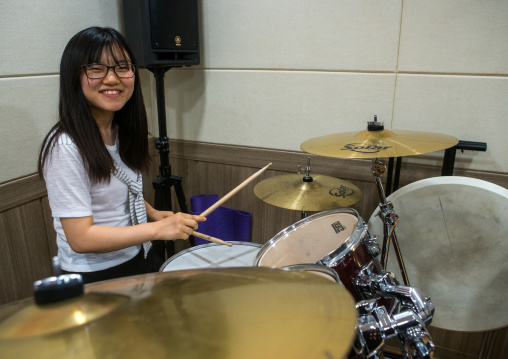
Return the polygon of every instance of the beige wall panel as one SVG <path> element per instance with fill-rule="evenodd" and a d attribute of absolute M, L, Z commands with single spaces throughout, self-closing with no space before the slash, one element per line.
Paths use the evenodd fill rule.
<path fill-rule="evenodd" d="M 299 150 L 301 143 L 313 137 L 347 131 L 362 130 L 366 128 L 366 122 L 372 120 L 374 113 L 383 118 L 391 118 L 395 75 L 391 74 L 354 74 L 323 72 L 232 71 L 213 70 L 209 71 L 184 71 L 172 70 L 166 74 L 166 106 L 168 129 L 168 137 L 188 140 L 290 150 Z"/>
<path fill-rule="evenodd" d="M 0 152 L 2 156 L 0 168 L 0 183 L 36 172 L 38 155 L 41 143 L 45 136 L 57 119 L 58 76 L 46 76 L 42 77 L 0 78 L 0 109 L 0 121 L 2 128 L 0 135 Z"/>
<path fill-rule="evenodd" d="M 399 62 L 398 71 L 452 73 L 508 74 L 508 43 L 506 39 L 508 35 L 508 2 L 504 0 L 450 0 L 446 1 L 438 0 L 405 0 L 403 7 Z"/>
<path fill-rule="evenodd" d="M 320 69 L 378 71 L 395 71 L 399 28 L 402 0 L 355 1 L 351 0 L 342 1 L 326 0 L 317 1 L 295 0 L 272 1 L 268 0 L 255 1 L 215 0 L 202 2 L 202 36 L 203 66 L 207 68 L 258 68 L 281 69 Z"/>
<path fill-rule="evenodd" d="M 500 77 L 433 76 L 398 75 L 394 113 L 393 128 L 401 130 L 411 130 L 435 132 L 451 135 L 461 140 L 466 141 L 487 142 L 487 152 L 479 152 L 467 151 L 463 154 L 457 152 L 456 168 L 472 169 L 496 172 L 508 172 L 508 164 L 505 157 L 508 152 L 508 146 L 505 135 L 508 130 L 508 124 L 505 120 L 508 116 L 508 78 Z M 432 155 L 414 157 L 420 160 L 434 157 Z M 442 153 L 438 153 L 434 156 L 442 161 Z"/>
<path fill-rule="evenodd" d="M 65 46 L 71 37 L 79 31 L 90 26 L 109 26 L 119 29 L 123 25 L 122 6 L 122 0 L 98 0 L 76 1 L 54 0 L 35 1 L 29 0 L 3 0 L 0 15 L 0 42 L 1 46 L 0 57 L 0 76 L 53 73 L 58 73 L 61 54 Z"/>

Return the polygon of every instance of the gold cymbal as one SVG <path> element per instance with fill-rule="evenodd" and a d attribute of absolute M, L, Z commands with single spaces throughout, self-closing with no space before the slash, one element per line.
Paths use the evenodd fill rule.
<path fill-rule="evenodd" d="M 354 300 L 342 286 L 327 279 L 309 272 L 286 271 L 281 269 L 260 267 L 211 268 L 148 274 L 86 285 L 83 299 L 92 294 L 126 296 L 128 301 L 94 320 L 75 324 L 52 333 L 1 337 L 2 358 L 128 358 L 297 358 L 343 358 L 351 348 L 357 319 Z M 76 298 L 66 301 L 42 305 L 39 309 L 58 313 L 54 320 L 70 320 L 81 313 L 68 310 L 69 301 L 81 301 Z M 5 330 L 16 314 L 37 306 L 32 302 L 21 301 L 13 315 L 13 304 L 5 310 L 0 306 L 0 330 Z M 34 324 L 42 317 L 35 314 L 32 324 L 28 319 L 23 322 L 24 327 Z"/>
<path fill-rule="evenodd" d="M 255 195 L 266 203 L 283 208 L 302 211 L 321 211 L 334 208 L 347 207 L 359 201 L 362 194 L 360 189 L 349 182 L 332 177 L 323 175 L 312 175 L 313 182 L 303 182 L 304 174 L 287 174 L 273 177 L 264 180 L 260 182 L 255 186 L 254 191 Z"/>
<path fill-rule="evenodd" d="M 455 137 L 439 133 L 395 130 L 385 130 L 372 131 L 366 130 L 358 132 L 348 132 L 322 136 L 308 140 L 302 143 L 300 147 L 304 152 L 328 157 L 347 158 L 366 158 L 399 157 L 415 155 L 433 152 L 446 149 L 454 146 L 459 142 Z"/>
<path fill-rule="evenodd" d="M 107 293 L 88 293 L 83 296 L 76 298 L 70 299 L 54 305 L 41 306 L 37 305 L 29 305 L 18 311 L 0 324 L 0 339 L 8 339 L 25 338 L 33 336 L 50 334 L 63 331 L 67 329 L 71 329 L 98 319 L 120 307 L 129 301 L 128 297 Z"/>

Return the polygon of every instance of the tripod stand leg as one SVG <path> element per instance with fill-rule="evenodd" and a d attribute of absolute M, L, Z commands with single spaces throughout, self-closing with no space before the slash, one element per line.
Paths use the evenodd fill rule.
<path fill-rule="evenodd" d="M 166 66 L 154 66 L 147 69 L 155 74 L 156 86 L 157 108 L 158 115 L 159 137 L 155 141 L 155 147 L 159 150 L 160 158 L 160 175 L 153 183 L 155 190 L 155 208 L 158 210 L 172 211 L 171 188 L 174 184 L 181 211 L 188 214 L 184 196 L 180 177 L 171 176 L 171 166 L 169 163 L 169 140 L 167 136 L 167 131 L 165 107 L 164 80 L 164 74 L 172 67 Z M 174 241 L 155 241 L 162 242 L 162 251 L 166 250 L 168 257 L 175 255 L 175 245 Z M 191 245 L 194 245 L 194 237 L 190 238 Z M 157 244 L 158 248 L 161 245 Z"/>
<path fill-rule="evenodd" d="M 171 195 L 170 188 L 167 188 L 161 177 L 156 179 L 153 183 L 155 194 L 154 205 L 157 210 L 171 211 Z M 171 242 L 173 246 L 173 253 L 174 251 L 174 242 L 172 241 L 154 240 L 156 241 L 152 241 L 152 247 L 151 251 L 154 251 L 161 265 L 163 264 L 166 258 L 166 254 L 168 245 L 168 242 Z"/>

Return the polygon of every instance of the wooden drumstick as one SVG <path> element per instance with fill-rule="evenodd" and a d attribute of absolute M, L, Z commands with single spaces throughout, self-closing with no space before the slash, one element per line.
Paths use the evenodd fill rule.
<path fill-rule="evenodd" d="M 214 243 L 226 245 L 230 247 L 233 245 L 220 239 L 204 234 L 195 231 L 191 234 L 193 235 L 200 238 L 207 240 Z"/>
<path fill-rule="evenodd" d="M 219 200 L 202 213 L 200 215 L 205 217 L 225 202 L 240 190 L 257 177 L 269 167 L 272 163 L 270 161 L 270 163 L 252 175 Z"/>
<path fill-rule="evenodd" d="M 231 191 L 206 210 L 200 214 L 200 215 L 205 217 L 218 207 L 225 202 L 235 194 L 258 176 L 269 167 L 272 163 L 270 163 L 252 175 Z M 193 234 L 198 237 L 215 243 L 228 245 L 231 248 L 232 244 L 210 236 L 194 231 Z"/>

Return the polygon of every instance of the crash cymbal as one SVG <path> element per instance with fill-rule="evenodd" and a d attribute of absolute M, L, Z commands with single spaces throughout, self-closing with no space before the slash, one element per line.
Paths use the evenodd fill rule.
<path fill-rule="evenodd" d="M 31 336 L 44 335 L 63 331 L 69 329 L 91 322 L 100 318 L 120 307 L 128 302 L 128 297 L 106 293 L 89 293 L 80 297 L 67 300 L 56 305 L 38 306 L 40 305 L 28 305 L 10 317 L 0 324 L 0 339 L 26 338 Z"/>
<path fill-rule="evenodd" d="M 323 175 L 312 175 L 312 182 L 303 182 L 304 174 L 286 174 L 269 178 L 262 181 L 257 184 L 254 189 L 255 195 L 266 203 L 283 208 L 302 211 L 321 211 L 334 208 L 347 207 L 359 201 L 361 197 L 361 190 L 349 182 L 332 177 Z"/>
<path fill-rule="evenodd" d="M 275 268 L 243 267 L 239 268 L 213 268 L 157 273 L 95 283 L 85 286 L 85 294 L 69 301 L 89 303 L 89 295 L 124 296 L 127 300 L 107 314 L 81 324 L 73 318 L 88 314 L 86 309 L 68 311 L 69 300 L 43 305 L 38 309 L 57 313 L 53 320 L 70 320 L 75 324 L 48 334 L 31 333 L 27 336 L 23 329 L 37 323 L 42 316 L 36 313 L 32 322 L 25 317 L 21 328 L 16 318 L 19 314 L 34 308 L 34 302 L 22 301 L 13 313 L 13 304 L 5 311 L 0 306 L 0 331 L 10 333 L 0 338 L 2 358 L 160 358 L 343 358 L 351 348 L 357 319 L 355 305 L 351 296 L 341 285 L 309 272 L 287 271 Z M 19 328 L 10 331 L 12 323 Z"/>
<path fill-rule="evenodd" d="M 433 152 L 446 149 L 455 146 L 459 140 L 452 136 L 438 133 L 396 130 L 384 130 L 372 131 L 368 130 L 333 134 L 314 138 L 302 143 L 300 147 L 304 152 L 328 157 L 347 158 L 368 158 L 399 157 L 415 155 Z"/>

